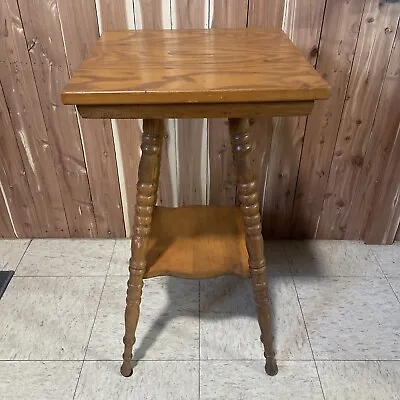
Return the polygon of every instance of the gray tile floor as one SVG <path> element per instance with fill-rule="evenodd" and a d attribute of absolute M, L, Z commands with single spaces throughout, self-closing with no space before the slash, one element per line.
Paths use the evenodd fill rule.
<path fill-rule="evenodd" d="M 124 300 L 129 252 L 129 240 L 50 240 L 16 241 L 2 240 L 0 244 L 0 270 L 13 269 L 16 273 L 0 302 L 0 399 L 181 399 L 358 399 L 400 399 L 400 244 L 389 246 L 367 246 L 359 242 L 270 242 L 266 244 L 270 286 L 279 372 L 276 377 L 265 376 L 261 342 L 249 282 L 240 278 L 224 277 L 201 282 L 166 278 L 157 278 L 146 281 L 134 355 L 136 365 L 132 378 L 121 378 L 119 370 L 122 347 Z"/>

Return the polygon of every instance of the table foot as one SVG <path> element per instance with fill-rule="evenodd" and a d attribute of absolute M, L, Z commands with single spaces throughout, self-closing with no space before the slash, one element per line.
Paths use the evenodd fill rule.
<path fill-rule="evenodd" d="M 130 364 L 131 363 L 127 364 L 123 363 L 120 369 L 121 375 L 125 377 L 129 377 L 132 376 L 133 372 L 133 369 Z"/>
<path fill-rule="evenodd" d="M 275 358 L 271 358 L 267 357 L 266 360 L 265 369 L 266 373 L 270 376 L 274 376 L 277 375 L 278 371 L 277 363 L 276 362 Z"/>

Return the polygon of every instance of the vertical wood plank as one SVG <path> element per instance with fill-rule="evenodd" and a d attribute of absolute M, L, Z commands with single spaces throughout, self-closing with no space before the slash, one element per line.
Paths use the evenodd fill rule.
<path fill-rule="evenodd" d="M 383 190 L 381 183 L 385 173 L 396 138 L 398 127 L 400 123 L 400 112 L 390 112 L 392 107 L 400 104 L 400 74 L 398 68 L 400 64 L 400 29 L 398 28 L 387 72 L 386 72 L 382 91 L 370 138 L 368 142 L 368 146 L 353 200 L 345 237 L 348 238 L 363 238 L 366 230 L 369 217 L 376 205 L 374 199 L 377 195 L 377 190 Z M 382 209 L 382 219 L 386 219 L 387 215 L 386 211 Z M 368 226 L 368 230 L 374 230 L 374 226 Z M 367 236 L 371 235 L 368 231 Z"/>
<path fill-rule="evenodd" d="M 399 225 L 395 239 L 395 241 L 400 241 L 400 223 Z"/>
<path fill-rule="evenodd" d="M 43 117 L 23 29 L 16 0 L 7 0 L 0 3 L 1 26 L 0 45 L 0 77 L 15 133 L 30 187 L 39 222 L 37 229 L 37 234 L 46 237 L 52 237 L 69 236 L 69 230 L 63 203 L 52 156 L 52 151 Z"/>
<path fill-rule="evenodd" d="M 166 130 L 162 149 L 161 166 L 158 199 L 158 203 L 164 206 L 177 206 L 178 183 L 176 141 L 176 135 L 175 120 L 167 120 L 165 128 Z M 136 29 L 169 29 L 172 27 L 171 8 L 170 0 L 134 0 L 134 10 L 136 25 Z"/>
<path fill-rule="evenodd" d="M 87 120 L 79 118 L 83 143 L 84 152 L 88 174 L 94 210 L 99 237 L 124 237 L 125 233 L 114 145 L 110 120 Z M 99 36 L 95 4 L 94 0 L 81 0 L 73 2 L 63 1 L 57 1 L 68 63 L 70 72 L 74 71 L 87 54 L 90 48 Z"/>
<path fill-rule="evenodd" d="M 131 229 L 133 225 L 134 211 L 136 200 L 136 188 L 140 156 L 141 130 L 138 120 L 115 120 L 113 127 L 114 141 L 116 152 L 119 179 L 126 232 L 127 236 L 131 236 Z M 118 0 L 114 1 L 108 0 L 99 0 L 97 12 L 103 31 L 131 29 L 135 27 L 130 25 L 133 21 L 133 3 L 129 0 Z M 131 6 L 132 16 L 127 15 L 127 4 Z"/>
<path fill-rule="evenodd" d="M 291 230 L 291 219 L 300 161 L 307 117 L 294 117 L 290 118 L 274 118 L 274 125 L 269 162 L 266 190 L 264 194 L 263 221 L 264 233 L 268 236 L 276 238 L 286 238 L 290 236 Z M 283 24 L 284 30 L 296 46 L 314 66 L 317 59 L 319 42 L 324 12 L 325 2 L 320 0 L 286 0 L 286 15 Z"/>
<path fill-rule="evenodd" d="M 177 120 L 177 129 L 178 167 L 179 184 L 178 201 L 178 206 L 191 205 L 199 205 L 206 204 L 207 172 L 204 168 L 207 164 L 207 160 L 202 159 L 202 157 L 206 158 L 206 152 L 201 150 L 207 146 L 207 120 L 203 119 L 185 119 L 181 120 Z M 172 0 L 171 6 L 172 16 L 172 29 L 188 29 L 203 28 L 208 25 L 205 18 L 208 13 L 208 0 L 200 0 L 195 2 L 188 0 Z"/>
<path fill-rule="evenodd" d="M 320 222 L 318 227 L 317 238 L 345 239 L 350 210 L 358 180 L 364 160 L 367 145 L 382 88 L 384 75 L 386 71 L 400 13 L 400 4 L 367 0 L 363 17 L 352 71 L 346 96 L 347 100 L 345 104 L 334 152 Z"/>
<path fill-rule="evenodd" d="M 209 203 L 213 205 L 234 205 L 236 201 L 236 177 L 228 128 L 227 119 L 209 119 L 208 125 L 209 145 L 209 156 L 210 170 L 209 174 L 210 184 Z M 215 0 L 210 14 L 212 19 L 210 24 L 212 28 L 242 28 L 246 27 L 247 17 L 247 0 Z"/>
<path fill-rule="evenodd" d="M 259 196 L 262 214 L 263 235 L 267 238 L 271 233 L 271 211 L 265 207 L 266 192 L 275 190 L 272 186 L 267 188 L 267 180 L 270 173 L 271 151 L 271 147 L 273 132 L 276 128 L 279 120 L 275 118 L 257 118 L 251 125 L 251 131 L 253 138 L 254 147 L 253 152 L 253 165 L 256 172 L 257 180 L 259 188 Z M 281 28 L 282 26 L 285 4 L 285 0 L 274 0 L 266 2 L 262 0 L 249 0 L 248 23 L 248 27 L 270 27 Z"/>
<path fill-rule="evenodd" d="M 97 228 L 91 198 L 86 168 L 75 109 L 71 106 L 63 106 L 60 97 L 60 93 L 67 82 L 69 78 L 57 6 L 55 0 L 45 2 L 38 0 L 19 0 L 19 5 L 33 71 L 47 131 L 49 143 L 52 153 L 70 232 L 70 236 L 74 237 L 97 236 Z M 41 19 L 34 18 L 35 15 L 42 15 Z"/>
<path fill-rule="evenodd" d="M 353 59 L 365 1 L 353 0 L 327 0 L 324 23 L 322 29 L 318 60 L 316 69 L 327 81 L 331 88 L 331 97 L 327 100 L 316 102 L 314 109 L 308 119 L 298 177 L 292 217 L 292 236 L 314 238 L 316 234 L 323 202 L 334 148 Z"/>
<path fill-rule="evenodd" d="M 384 244 L 392 244 L 400 223 L 400 170 L 399 166 L 400 152 L 400 112 L 389 112 L 394 107 L 398 107 L 400 103 L 400 26 L 398 25 L 395 41 L 388 68 L 385 75 L 383 88 L 369 142 L 364 164 L 356 194 L 357 203 L 353 201 L 352 211 L 357 211 L 354 222 L 349 223 L 349 227 L 361 225 L 363 228 L 361 232 L 367 243 Z"/>
<path fill-rule="evenodd" d="M 0 237 L 29 237 L 40 236 L 39 222 L 37 217 L 35 208 L 32 201 L 32 197 L 22 160 L 14 133 L 13 128 L 1 85 L 0 86 L 0 186 L 1 190 L 0 199 Z"/>

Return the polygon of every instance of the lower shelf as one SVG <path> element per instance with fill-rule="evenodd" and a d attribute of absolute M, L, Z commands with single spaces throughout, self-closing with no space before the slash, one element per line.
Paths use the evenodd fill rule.
<path fill-rule="evenodd" d="M 145 278 L 160 276 L 171 276 L 196 279 L 216 277 L 222 275 L 231 274 L 249 277 L 248 256 L 246 248 L 242 218 L 239 207 L 197 206 L 174 208 L 156 207 L 154 211 L 149 247 L 147 255 L 147 267 Z"/>

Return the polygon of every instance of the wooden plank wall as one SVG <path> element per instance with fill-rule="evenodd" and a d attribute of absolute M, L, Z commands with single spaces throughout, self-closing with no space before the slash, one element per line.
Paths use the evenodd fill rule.
<path fill-rule="evenodd" d="M 130 237 L 135 199 L 142 121 L 105 120 L 97 121 L 81 119 L 74 108 L 61 105 L 59 92 L 102 31 L 124 29 L 156 29 L 242 27 L 281 27 L 332 87 L 332 95 L 329 100 L 317 103 L 310 117 L 251 119 L 251 132 L 254 143 L 253 164 L 257 173 L 265 236 L 275 238 L 307 238 L 360 239 L 370 243 L 389 243 L 400 239 L 400 114 L 398 110 L 400 87 L 400 2 L 385 0 L 199 0 L 3 0 L 0 7 L 0 237 Z M 237 200 L 234 170 L 226 121 L 222 119 L 166 120 L 159 203 L 169 206 L 189 204 L 235 204 Z"/>

